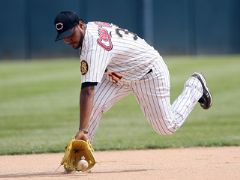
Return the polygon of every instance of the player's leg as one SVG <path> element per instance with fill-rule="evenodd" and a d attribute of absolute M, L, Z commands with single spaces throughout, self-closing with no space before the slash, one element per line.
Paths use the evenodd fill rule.
<path fill-rule="evenodd" d="M 98 84 L 95 89 L 94 99 L 92 115 L 91 114 L 89 125 L 88 132 L 89 130 L 89 137 L 90 141 L 92 141 L 96 132 L 98 126 L 103 113 L 110 109 L 115 102 L 116 102 L 125 96 L 126 96 L 132 91 L 129 89 L 130 88 L 123 85 L 118 85 L 110 81 L 106 78 L 104 77 L 101 83 Z"/>
<path fill-rule="evenodd" d="M 192 76 L 185 82 L 184 88 L 182 92 L 173 103 L 171 108 L 175 118 L 177 124 L 177 128 L 181 127 L 182 125 L 185 121 L 187 117 L 193 109 L 198 102 L 201 97 L 202 97 L 203 93 L 203 89 L 202 85 L 198 79 Z"/>
<path fill-rule="evenodd" d="M 157 133 L 165 135 L 174 133 L 183 123 L 186 119 L 189 114 L 202 96 L 203 90 L 202 86 L 198 79 L 194 77 L 190 77 L 185 84 L 184 89 L 177 99 L 174 102 L 171 106 L 170 99 L 170 80 L 168 70 L 164 62 L 162 61 L 157 61 L 154 66 L 152 72 L 144 76 L 141 81 L 132 83 L 132 87 L 143 112 L 145 116 L 154 129 Z"/>

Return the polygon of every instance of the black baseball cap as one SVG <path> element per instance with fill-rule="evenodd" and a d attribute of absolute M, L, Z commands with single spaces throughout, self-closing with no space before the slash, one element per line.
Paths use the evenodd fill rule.
<path fill-rule="evenodd" d="M 74 33 L 74 28 L 79 22 L 81 20 L 75 12 L 69 11 L 61 11 L 55 18 L 54 23 L 57 33 L 58 33 L 56 38 L 55 41 L 61 40 L 65 37 L 72 35 L 73 31 Z"/>

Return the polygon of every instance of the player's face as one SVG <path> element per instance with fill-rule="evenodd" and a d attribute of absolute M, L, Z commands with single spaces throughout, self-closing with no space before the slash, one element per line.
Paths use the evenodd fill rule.
<path fill-rule="evenodd" d="M 74 31 L 72 35 L 64 38 L 64 43 L 68 45 L 72 46 L 72 48 L 77 49 L 81 47 L 83 38 L 84 36 L 84 30 L 81 25 L 78 25 L 74 27 Z"/>

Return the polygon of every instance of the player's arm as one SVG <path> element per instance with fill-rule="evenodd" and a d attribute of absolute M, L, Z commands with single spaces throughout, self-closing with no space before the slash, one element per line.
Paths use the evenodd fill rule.
<path fill-rule="evenodd" d="M 87 140 L 88 140 L 87 133 L 88 128 L 89 124 L 89 120 L 92 112 L 93 107 L 94 91 L 94 87 L 98 84 L 94 82 L 86 82 L 82 84 L 80 95 L 80 117 L 79 130 L 75 137 L 76 139 Z"/>
<path fill-rule="evenodd" d="M 94 86 L 101 82 L 106 68 L 109 63 L 111 59 L 111 54 L 110 52 L 113 46 L 111 39 L 111 35 L 105 28 L 101 27 L 94 27 L 95 25 L 93 25 L 93 30 L 94 32 L 94 28 L 99 35 L 99 37 L 95 36 L 90 33 L 84 38 L 87 38 L 89 42 L 85 48 L 81 53 L 80 60 L 81 58 L 80 66 L 80 70 L 82 75 L 81 79 L 82 83 L 82 88 L 80 95 L 80 131 L 76 134 L 75 138 L 80 139 L 87 140 L 87 133 L 84 133 L 85 130 L 88 130 L 90 118 L 92 113 L 93 106 L 94 92 Z M 105 40 L 103 37 L 107 36 L 108 45 L 104 45 Z M 102 34 L 98 33 L 100 28 Z M 91 54 L 91 56 L 88 55 Z"/>

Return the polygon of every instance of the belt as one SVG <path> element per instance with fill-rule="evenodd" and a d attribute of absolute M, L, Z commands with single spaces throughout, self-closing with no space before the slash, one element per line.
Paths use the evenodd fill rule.
<path fill-rule="evenodd" d="M 148 74 L 152 72 L 152 69 L 151 69 L 145 74 Z"/>

